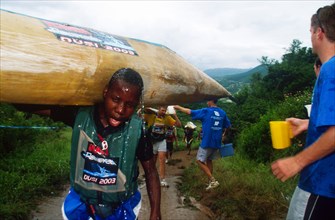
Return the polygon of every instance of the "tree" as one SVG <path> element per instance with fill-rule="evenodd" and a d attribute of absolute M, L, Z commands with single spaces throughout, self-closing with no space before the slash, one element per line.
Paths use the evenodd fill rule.
<path fill-rule="evenodd" d="M 275 94 L 281 94 L 278 99 L 282 101 L 285 95 L 291 95 L 312 87 L 315 81 L 315 75 L 313 72 L 313 65 L 315 58 L 311 48 L 301 47 L 301 42 L 298 40 L 293 40 L 293 41 L 289 49 L 287 49 L 287 53 L 282 56 L 282 63 L 277 62 L 269 67 L 269 74 L 264 77 L 264 85 L 269 92 L 271 91 Z"/>
<path fill-rule="evenodd" d="M 303 105 L 299 102 L 295 103 L 294 99 L 283 105 L 288 98 L 301 94 L 302 91 L 311 93 L 312 87 L 315 81 L 315 75 L 313 71 L 313 66 L 315 58 L 311 48 L 303 47 L 299 40 L 294 40 L 282 58 L 281 62 L 263 56 L 259 61 L 268 67 L 268 74 L 264 76 L 260 74 L 253 74 L 250 84 L 241 89 L 238 93 L 234 95 L 235 104 L 227 108 L 227 113 L 232 120 L 232 124 L 238 131 L 236 140 L 238 140 L 238 146 L 244 149 L 244 153 L 248 155 L 251 159 L 266 161 L 272 156 L 271 150 L 264 148 L 269 147 L 268 126 L 268 119 L 273 116 L 269 111 L 276 112 L 277 106 L 282 106 L 280 111 L 285 113 L 275 114 L 281 117 L 277 119 L 283 120 L 285 117 L 292 116 L 292 112 L 298 112 L 302 114 L 304 110 Z M 307 96 L 307 100 L 311 99 Z"/>

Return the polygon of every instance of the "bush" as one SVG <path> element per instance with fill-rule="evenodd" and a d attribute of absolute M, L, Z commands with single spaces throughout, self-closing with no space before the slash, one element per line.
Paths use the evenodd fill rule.
<path fill-rule="evenodd" d="M 64 127 L 64 124 L 59 122 L 53 122 L 50 118 L 22 112 L 18 111 L 10 104 L 0 103 L 0 141 L 0 158 L 5 156 L 13 151 L 18 148 L 24 147 L 33 148 L 31 144 L 35 142 L 36 139 L 43 136 L 48 133 L 51 128 L 59 129 Z M 35 129 L 36 126 L 45 127 L 40 129 Z"/>
<path fill-rule="evenodd" d="M 307 116 L 307 112 L 303 105 L 309 104 L 311 95 L 310 92 L 306 91 L 298 95 L 292 96 L 286 96 L 286 99 L 275 107 L 270 110 L 265 114 L 261 116 L 258 122 L 249 126 L 249 127 L 245 129 L 237 136 L 236 143 L 238 150 L 242 155 L 246 156 L 250 159 L 254 160 L 258 162 L 268 162 L 280 156 L 289 154 L 291 155 L 296 153 L 304 143 L 305 135 L 301 135 L 293 139 L 293 145 L 289 148 L 281 151 L 275 150 L 272 147 L 271 137 L 269 125 L 269 121 L 284 120 L 289 117 L 306 118 Z"/>
<path fill-rule="evenodd" d="M 70 169 L 69 163 L 70 155 L 70 147 L 71 129 L 63 127 L 63 124 L 55 123 L 49 119 L 37 116 L 29 116 L 22 112 L 18 112 L 12 106 L 5 104 L 1 104 L 0 109 L 1 115 L 0 124 L 4 127 L 0 128 L 1 145 L 0 149 L 1 153 L 0 168 L 0 219 L 29 219 L 30 212 L 37 206 L 37 203 L 42 197 L 62 189 L 64 184 L 68 182 Z M 27 128 L 23 129 L 8 128 L 4 126 L 15 126 L 62 126 L 61 130 L 43 129 L 31 129 Z"/>

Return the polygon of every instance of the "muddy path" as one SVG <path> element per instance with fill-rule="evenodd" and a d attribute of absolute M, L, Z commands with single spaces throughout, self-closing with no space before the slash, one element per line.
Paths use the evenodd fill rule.
<path fill-rule="evenodd" d="M 213 216 L 210 210 L 204 207 L 194 201 L 193 207 L 183 204 L 183 196 L 178 191 L 176 186 L 180 181 L 180 176 L 185 168 L 190 165 L 195 158 L 196 151 L 192 151 L 188 156 L 186 151 L 179 151 L 174 153 L 171 160 L 166 165 L 166 179 L 170 186 L 168 187 L 162 187 L 161 204 L 162 219 L 175 220 L 205 220 L 209 219 Z M 43 201 L 42 205 L 39 205 L 37 210 L 32 212 L 32 220 L 62 220 L 61 207 L 68 190 L 68 185 L 63 192 L 58 196 L 49 198 Z M 139 216 L 139 220 L 144 220 L 149 219 L 150 209 L 146 187 L 141 184 L 140 189 L 142 196 L 142 207 Z"/>

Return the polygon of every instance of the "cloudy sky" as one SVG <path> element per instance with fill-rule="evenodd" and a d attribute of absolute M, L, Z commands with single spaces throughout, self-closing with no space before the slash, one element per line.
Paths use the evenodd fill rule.
<path fill-rule="evenodd" d="M 36 17 L 94 29 L 117 35 L 139 39 L 161 44 L 168 47 L 176 52 L 192 64 L 201 70 L 226 67 L 235 68 L 252 68 L 259 65 L 259 59 L 263 56 L 279 60 L 295 38 L 303 42 L 302 46 L 311 47 L 309 28 L 311 15 L 315 13 L 318 8 L 333 3 L 333 1 L 323 1 L 319 0 L 309 1 L 270 1 L 237 1 L 137 1 L 79 1 L 25 0 L 21 1 L 13 0 L 1 0 L 1 9 L 17 12 Z"/>

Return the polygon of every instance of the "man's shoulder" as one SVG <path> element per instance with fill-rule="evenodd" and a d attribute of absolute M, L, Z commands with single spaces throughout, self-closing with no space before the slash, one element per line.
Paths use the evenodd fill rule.
<path fill-rule="evenodd" d="M 171 115 L 167 114 L 165 114 L 164 117 L 164 119 L 172 119 L 170 118 L 174 119 L 173 118 Z"/>
<path fill-rule="evenodd" d="M 323 73 L 325 78 L 335 78 L 334 72 L 335 62 L 335 56 L 333 57 L 322 65 L 321 70 Z M 320 76 L 322 77 L 322 75 L 320 72 Z"/>
<path fill-rule="evenodd" d="M 208 111 L 209 107 L 205 107 L 207 108 L 203 108 L 191 110 L 191 113 L 196 114 L 201 112 Z"/>
<path fill-rule="evenodd" d="M 216 107 L 212 110 L 217 111 L 219 111 L 225 113 L 225 112 L 222 108 L 218 107 Z"/>
<path fill-rule="evenodd" d="M 147 118 L 155 118 L 156 117 L 156 113 L 144 113 L 144 117 Z"/>
<path fill-rule="evenodd" d="M 70 126 L 73 127 L 73 126 L 79 110 L 80 108 L 76 106 L 56 106 L 51 109 L 51 113 L 50 116 L 53 120 L 60 121 L 64 122 L 65 124 Z"/>
<path fill-rule="evenodd" d="M 143 119 L 136 114 L 134 114 L 131 116 L 131 120 L 134 121 L 139 122 L 137 123 L 142 123 L 143 121 Z"/>

